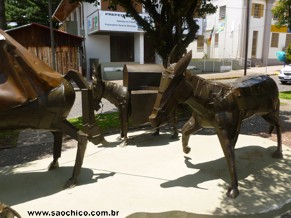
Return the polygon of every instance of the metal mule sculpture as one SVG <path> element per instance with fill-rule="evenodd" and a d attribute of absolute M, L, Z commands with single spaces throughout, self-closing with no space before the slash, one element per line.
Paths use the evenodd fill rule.
<path fill-rule="evenodd" d="M 105 98 L 117 108 L 119 112 L 120 128 L 121 128 L 120 135 L 120 139 L 124 138 L 124 142 L 123 146 L 127 146 L 128 142 L 128 138 L 127 133 L 128 133 L 129 117 L 132 115 L 131 112 L 133 110 L 132 105 L 130 99 L 130 93 L 127 88 L 127 87 L 119 85 L 116 83 L 108 81 L 102 79 L 100 66 L 99 64 L 98 69 L 93 63 L 92 68 L 93 73 L 92 74 L 93 79 L 91 88 L 93 93 L 94 105 L 95 110 L 97 111 L 100 109 L 101 99 Z M 178 139 L 178 131 L 176 125 L 177 120 L 174 112 L 170 120 L 173 126 L 173 133 L 171 137 L 173 139 Z M 159 127 L 157 127 L 153 135 L 158 136 L 159 134 Z M 143 110 L 138 112 L 143 113 Z"/>
<path fill-rule="evenodd" d="M 58 159 L 61 155 L 62 141 L 63 132 L 78 141 L 78 145 L 76 158 L 72 176 L 64 187 L 69 187 L 76 184 L 77 178 L 80 173 L 87 144 L 87 140 L 91 140 L 94 144 L 98 144 L 104 139 L 93 119 L 94 111 L 93 107 L 90 102 L 92 102 L 92 92 L 89 88 L 89 86 L 77 72 L 71 70 L 64 77 L 42 62 L 2 30 L 0 30 L 0 57 L 1 55 L 0 67 L 0 131 L 22 129 L 28 128 L 35 129 L 43 129 L 51 131 L 54 137 L 53 160 L 49 167 L 50 170 L 58 167 Z M 81 89 L 82 93 L 83 115 L 83 128 L 81 131 L 68 122 L 66 118 L 70 111 L 75 99 L 75 91 L 69 80 L 74 80 Z"/>
<path fill-rule="evenodd" d="M 13 217 L 21 218 L 20 214 L 18 212 L 7 205 L 4 204 L 0 202 L 0 218 L 15 218 Z"/>
<path fill-rule="evenodd" d="M 128 143 L 128 139 L 127 135 L 128 131 L 128 121 L 130 112 L 129 99 L 130 98 L 129 93 L 126 87 L 122 86 L 119 85 L 113 82 L 103 80 L 101 76 L 101 71 L 100 66 L 99 64 L 98 69 L 93 63 L 92 67 L 93 71 L 92 77 L 93 76 L 92 86 L 93 96 L 95 105 L 95 109 L 97 112 L 100 108 L 101 99 L 104 98 L 117 107 L 117 108 L 119 112 L 119 118 L 121 127 L 120 138 L 124 138 L 124 145 L 125 147 Z"/>
<path fill-rule="evenodd" d="M 217 82 L 209 81 L 198 76 L 190 73 L 186 69 L 192 57 L 192 52 L 190 51 L 174 65 L 170 66 L 164 71 L 161 84 L 155 105 L 152 113 L 149 118 L 153 126 L 158 126 L 167 121 L 169 115 L 179 102 L 185 102 L 190 106 L 193 112 L 191 117 L 185 124 L 182 129 L 182 140 L 183 150 L 186 154 L 190 152 L 188 145 L 190 134 L 195 132 L 202 128 L 214 128 L 219 139 L 227 164 L 231 180 L 230 186 L 227 192 L 227 197 L 236 198 L 239 194 L 237 173 L 236 169 L 234 149 L 238 138 L 242 121 L 254 115 L 261 115 L 270 125 L 270 134 L 276 126 L 277 140 L 277 150 L 271 155 L 275 158 L 283 158 L 282 152 L 281 131 L 279 117 L 279 107 L 278 88 L 274 80 L 267 75 L 256 75 L 243 77 L 230 84 L 225 84 Z"/>

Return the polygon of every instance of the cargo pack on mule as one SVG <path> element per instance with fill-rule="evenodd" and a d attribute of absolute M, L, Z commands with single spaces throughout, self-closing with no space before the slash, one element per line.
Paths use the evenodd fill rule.
<path fill-rule="evenodd" d="M 62 139 L 63 132 L 78 141 L 78 146 L 74 169 L 71 177 L 65 186 L 66 187 L 75 185 L 82 166 L 85 151 L 88 139 L 95 144 L 101 143 L 104 139 L 100 132 L 98 127 L 93 119 L 94 115 L 94 110 L 92 105 L 92 93 L 87 83 L 78 72 L 71 70 L 64 76 L 61 75 L 37 58 L 2 30 L 0 30 L 0 57 L 1 55 L 0 67 L 0 131 L 12 130 L 29 128 L 34 129 L 42 129 L 51 131 L 54 137 L 53 152 L 53 160 L 49 167 L 50 170 L 58 167 L 58 159 L 61 155 Z M 83 126 L 81 130 L 74 126 L 66 119 L 75 101 L 75 92 L 70 80 L 74 80 L 81 90 L 82 94 Z"/>
<path fill-rule="evenodd" d="M 131 123 L 135 126 L 141 125 L 149 122 L 149 115 L 150 115 L 155 102 L 158 88 L 160 84 L 161 76 L 164 69 L 162 65 L 154 64 L 125 64 L 123 70 L 123 85 L 120 85 L 114 82 L 103 80 L 101 75 L 101 65 L 99 64 L 98 66 L 92 65 L 93 72 L 92 73 L 93 76 L 92 87 L 95 109 L 99 110 L 102 97 L 106 99 L 118 108 L 121 127 L 121 132 L 120 137 L 124 139 L 124 147 L 128 142 L 127 134 L 128 130 L 128 121 L 130 116 Z M 171 119 L 173 126 L 173 133 L 172 138 L 178 138 L 178 132 L 176 126 L 176 120 L 173 112 Z M 159 134 L 159 128 L 156 128 L 155 136 Z"/>

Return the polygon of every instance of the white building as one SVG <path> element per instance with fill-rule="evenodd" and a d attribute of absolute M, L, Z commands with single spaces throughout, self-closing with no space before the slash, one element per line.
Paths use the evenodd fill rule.
<path fill-rule="evenodd" d="M 115 63 L 115 66 L 123 66 L 123 63 L 129 62 L 144 63 L 152 63 L 159 62 L 155 54 L 154 49 L 148 42 L 144 36 L 145 33 L 141 30 L 133 19 L 128 17 L 124 18 L 125 13 L 120 7 L 115 11 L 108 11 L 108 2 L 103 2 L 100 4 L 81 3 L 77 4 L 70 4 L 68 0 L 63 0 L 55 12 L 53 17 L 63 23 L 63 29 L 72 33 L 80 35 L 85 38 L 84 49 L 83 53 L 85 57 L 84 63 L 86 63 L 87 75 L 90 75 L 90 66 L 92 61 L 107 62 Z M 139 8 L 141 14 L 143 12 L 141 7 Z"/>
<path fill-rule="evenodd" d="M 68 0 L 63 0 L 55 12 L 54 17 L 63 23 L 63 27 L 65 31 L 85 37 L 83 49 L 84 63 L 83 69 L 87 69 L 87 78 L 90 78 L 90 66 L 92 61 L 119 63 L 129 62 L 146 63 L 160 63 L 159 58 L 155 55 L 154 50 L 146 40 L 145 33 L 141 31 L 135 21 L 130 18 L 125 19 L 121 16 L 125 14 L 120 7 L 115 11 L 108 11 L 108 2 L 101 2 L 101 4 L 78 3 L 70 4 Z M 205 32 L 197 40 L 190 44 L 188 50 L 193 49 L 193 58 L 229 58 L 241 60 L 245 58 L 246 44 L 246 26 L 247 0 L 213 0 L 212 3 L 218 7 L 217 13 L 206 17 L 206 27 L 203 28 Z M 251 59 L 253 64 L 264 66 L 269 65 L 280 64 L 275 55 L 276 52 L 282 50 L 287 46 L 291 39 L 285 28 L 278 29 L 273 26 L 274 22 L 271 11 L 275 0 L 250 0 L 249 15 L 248 59 Z M 140 7 L 140 13 L 144 13 L 142 7 Z M 211 42 L 208 42 L 211 34 Z"/>
<path fill-rule="evenodd" d="M 193 49 L 196 58 L 201 58 L 206 55 L 209 58 L 225 58 L 244 59 L 246 50 L 247 14 L 247 0 L 212 0 L 213 4 L 217 6 L 217 13 L 206 17 L 206 28 L 204 36 L 200 38 L 189 46 L 189 49 Z M 276 57 L 276 52 L 281 51 L 287 47 L 291 39 L 291 34 L 287 33 L 287 28 L 281 28 L 279 29 L 275 27 L 275 21 L 273 18 L 271 10 L 274 4 L 275 0 L 249 0 L 249 18 L 248 51 L 247 58 L 251 60 L 253 65 L 265 66 L 268 65 L 280 64 Z M 211 43 L 206 43 L 210 37 L 212 31 Z"/>

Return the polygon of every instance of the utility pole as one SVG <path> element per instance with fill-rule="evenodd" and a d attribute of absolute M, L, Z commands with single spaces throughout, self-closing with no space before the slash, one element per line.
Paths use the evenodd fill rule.
<path fill-rule="evenodd" d="M 54 35 L 53 31 L 52 18 L 52 0 L 47 1 L 49 2 L 49 16 L 50 32 L 51 47 L 52 55 L 52 67 L 55 71 L 56 69 L 56 65 L 55 54 L 55 50 Z"/>
<path fill-rule="evenodd" d="M 249 18 L 250 4 L 250 0 L 245 0 L 247 1 L 246 10 L 247 10 L 246 13 L 246 29 L 245 33 L 246 31 L 245 46 L 245 57 L 244 70 L 244 74 L 246 77 L 247 73 L 247 68 L 248 48 L 249 32 Z"/>

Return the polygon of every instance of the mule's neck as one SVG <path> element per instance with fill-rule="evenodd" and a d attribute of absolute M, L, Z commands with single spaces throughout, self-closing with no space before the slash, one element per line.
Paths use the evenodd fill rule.
<path fill-rule="evenodd" d="M 128 100 L 128 92 L 126 88 L 126 87 L 121 86 L 113 82 L 107 81 L 103 81 L 104 88 L 103 93 L 103 97 L 113 104 L 118 107 L 120 105 L 125 103 L 123 102 Z"/>

